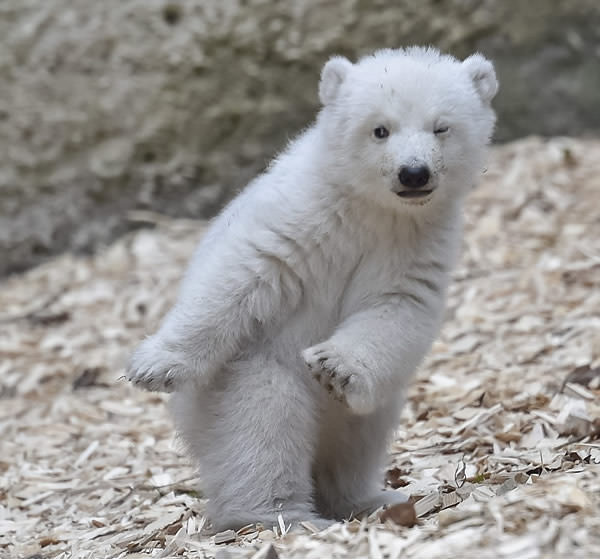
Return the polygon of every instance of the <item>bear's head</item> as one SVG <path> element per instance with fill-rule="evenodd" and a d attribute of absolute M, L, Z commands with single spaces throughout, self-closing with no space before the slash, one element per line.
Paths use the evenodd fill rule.
<path fill-rule="evenodd" d="M 478 53 L 461 62 L 432 48 L 383 49 L 354 63 L 342 57 L 333 57 L 325 65 L 322 72 L 319 93 L 323 108 L 319 115 L 320 128 L 326 136 L 328 151 L 333 151 L 336 164 L 329 166 L 330 179 L 369 196 L 385 205 L 426 206 L 433 200 L 461 199 L 470 189 L 483 169 L 485 150 L 493 131 L 496 116 L 490 104 L 497 91 L 498 85 L 492 64 Z"/>

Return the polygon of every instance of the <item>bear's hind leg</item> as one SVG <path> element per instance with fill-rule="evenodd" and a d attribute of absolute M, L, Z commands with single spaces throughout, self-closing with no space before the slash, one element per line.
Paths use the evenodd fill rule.
<path fill-rule="evenodd" d="M 278 524 L 280 514 L 286 524 L 296 521 L 310 521 L 321 529 L 329 523 L 316 513 L 313 502 L 313 482 L 311 476 L 311 466 L 314 459 L 317 435 L 315 404 L 307 385 L 311 380 L 285 368 L 274 360 L 258 357 L 237 362 L 220 373 L 214 383 L 195 392 L 179 392 L 174 395 L 171 408 L 180 434 L 200 466 L 204 493 L 209 500 L 207 508 L 214 530 L 235 529 L 247 524 L 261 522 L 267 527 Z"/>
<path fill-rule="evenodd" d="M 325 514 L 337 519 L 348 519 L 359 514 L 373 511 L 384 505 L 391 505 L 407 501 L 408 496 L 399 491 L 384 489 L 384 471 L 387 444 L 398 415 L 399 403 L 393 403 L 368 415 L 354 415 L 340 405 L 337 411 L 332 410 L 326 423 L 327 428 L 320 443 L 314 475 L 317 488 L 317 505 Z"/>

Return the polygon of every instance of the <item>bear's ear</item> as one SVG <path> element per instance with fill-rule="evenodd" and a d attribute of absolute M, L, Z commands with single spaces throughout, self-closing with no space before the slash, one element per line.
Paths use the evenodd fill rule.
<path fill-rule="evenodd" d="M 498 83 L 494 68 L 491 62 L 481 55 L 477 53 L 465 59 L 462 63 L 480 96 L 484 102 L 489 103 L 494 97 L 498 90 Z"/>
<path fill-rule="evenodd" d="M 327 105 L 333 101 L 336 97 L 340 86 L 344 80 L 348 72 L 353 64 L 347 59 L 341 56 L 334 56 L 325 64 L 321 73 L 321 77 L 319 87 L 319 96 L 322 104 Z"/>

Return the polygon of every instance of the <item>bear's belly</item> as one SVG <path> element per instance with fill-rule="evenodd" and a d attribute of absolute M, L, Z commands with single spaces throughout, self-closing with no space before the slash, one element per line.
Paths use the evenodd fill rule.
<path fill-rule="evenodd" d="M 262 342 L 269 353 L 275 355 L 277 359 L 286 363 L 299 361 L 300 352 L 310 346 L 326 339 L 331 335 L 340 321 L 340 312 L 342 308 L 345 283 L 343 277 L 336 282 L 328 281 L 319 286 L 305 286 L 301 304 L 291 315 L 278 321 L 264 333 Z"/>
<path fill-rule="evenodd" d="M 338 262 L 337 266 L 329 265 L 321 270 L 328 270 L 319 280 L 309 279 L 304 283 L 302 301 L 297 309 L 287 317 L 277 321 L 265 331 L 260 343 L 267 352 L 286 364 L 297 364 L 305 367 L 299 355 L 306 348 L 326 340 L 332 335 L 339 324 L 364 306 L 374 294 L 384 292 L 391 273 L 390 268 L 397 269 L 400 265 L 392 255 L 380 255 L 376 249 L 367 257 L 351 256 Z"/>

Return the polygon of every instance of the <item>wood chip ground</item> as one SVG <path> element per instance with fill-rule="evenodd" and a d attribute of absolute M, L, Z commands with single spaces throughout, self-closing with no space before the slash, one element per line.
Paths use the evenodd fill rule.
<path fill-rule="evenodd" d="M 292 530 L 283 518 L 276 527 L 249 526 L 233 535 L 208 536 L 200 481 L 175 442 L 163 395 L 139 392 L 120 379 L 128 355 L 144 334 L 152 330 L 173 301 L 179 279 L 202 230 L 202 224 L 138 214 L 131 219 L 151 221 L 156 227 L 131 234 L 92 257 L 63 256 L 0 284 L 0 557 L 349 557 L 600 556 L 600 141 L 531 138 L 494 149 L 482 186 L 473 192 L 468 203 L 463 258 L 454 276 L 445 326 L 412 388 L 392 449 L 388 480 L 412 494 L 418 521 L 412 528 L 378 520 L 377 514 L 312 534 L 310 525 Z"/>

